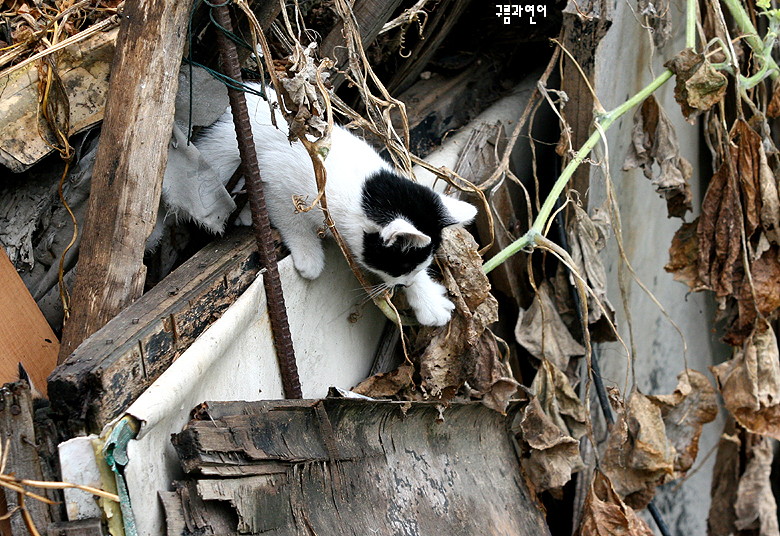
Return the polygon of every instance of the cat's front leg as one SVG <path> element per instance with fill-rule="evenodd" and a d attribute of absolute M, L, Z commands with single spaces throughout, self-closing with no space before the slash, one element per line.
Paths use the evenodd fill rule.
<path fill-rule="evenodd" d="M 433 281 L 425 270 L 417 275 L 409 286 L 405 290 L 408 302 L 414 311 L 418 321 L 421 325 L 438 326 L 446 324 L 450 319 L 455 306 L 446 296 L 447 291 L 444 286 Z"/>

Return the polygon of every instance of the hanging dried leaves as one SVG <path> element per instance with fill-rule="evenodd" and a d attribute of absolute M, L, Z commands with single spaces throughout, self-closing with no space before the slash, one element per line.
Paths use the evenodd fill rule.
<path fill-rule="evenodd" d="M 699 276 L 698 258 L 699 254 L 699 247 L 697 231 L 699 224 L 698 218 L 691 222 L 685 223 L 676 231 L 669 249 L 669 261 L 664 268 L 667 272 L 672 273 L 674 280 L 684 283 L 694 292 L 705 288 Z"/>
<path fill-rule="evenodd" d="M 533 397 L 520 414 L 519 423 L 515 430 L 527 453 L 520 459 L 523 469 L 538 492 L 562 488 L 571 478 L 572 474 L 582 469 L 584 465 L 579 452 L 579 441 L 561 430 L 544 411 L 537 397 Z"/>
<path fill-rule="evenodd" d="M 286 108 L 294 111 L 295 115 L 290 125 L 290 139 L 294 140 L 310 134 L 316 137 L 321 137 L 326 133 L 327 127 L 324 106 L 317 87 L 317 73 L 318 67 L 315 56 L 316 48 L 316 43 L 312 42 L 305 48 L 299 45 L 294 48 L 293 53 L 284 64 L 284 68 L 277 73 L 285 94 L 283 95 Z M 323 78 L 327 77 L 328 73 L 323 73 Z"/>
<path fill-rule="evenodd" d="M 697 116 L 722 100 L 725 95 L 727 87 L 727 80 L 726 76 L 714 69 L 705 56 L 689 48 L 682 51 L 664 65 L 676 75 L 675 98 L 680 105 L 684 116 L 689 123 L 693 124 Z"/>
<path fill-rule="evenodd" d="M 652 536 L 653 533 L 644 520 L 640 518 L 632 508 L 624 503 L 614 489 L 608 477 L 596 469 L 585 501 L 581 522 L 577 532 L 577 536 Z"/>
<path fill-rule="evenodd" d="M 692 207 L 692 196 L 688 180 L 692 174 L 692 168 L 689 162 L 680 155 L 677 137 L 671 122 L 654 97 L 650 96 L 643 103 L 634 116 L 634 124 L 632 132 L 632 141 L 623 166 L 623 170 L 642 168 L 645 177 L 652 180 L 657 192 L 666 199 L 668 217 L 683 217 Z M 653 164 L 659 169 L 656 174 Z"/>
<path fill-rule="evenodd" d="M 747 530 L 756 531 L 759 536 L 780 536 L 780 530 L 778 526 L 777 505 L 772 490 L 770 477 L 774 455 L 773 448 L 773 442 L 767 438 L 763 438 L 758 444 L 754 445 L 750 452 L 751 458 L 739 482 L 734 510 L 736 514 L 735 528 L 741 531 Z"/>
<path fill-rule="evenodd" d="M 652 498 L 658 485 L 682 477 L 691 467 L 698 453 L 698 443 L 703 424 L 713 421 L 717 414 L 717 400 L 714 388 L 701 373 L 689 369 L 678 376 L 678 385 L 672 395 L 646 396 L 636 390 L 632 393 L 625 408 L 617 400 L 616 407 L 618 418 L 611 430 L 604 455 L 603 470 L 610 478 L 616 490 L 627 504 L 635 508 L 644 508 Z"/>
<path fill-rule="evenodd" d="M 595 208 L 592 218 L 576 203 L 573 207 L 573 217 L 570 218 L 567 232 L 571 249 L 571 257 L 578 272 L 592 291 L 588 296 L 588 323 L 594 331 L 593 324 L 604 323 L 607 319 L 614 324 L 615 311 L 607 297 L 607 284 L 606 271 L 599 253 L 605 246 L 610 232 L 610 222 L 608 212 L 603 209 Z M 575 285 L 574 275 L 569 274 L 570 284 Z M 608 331 L 605 329 L 594 328 L 598 331 Z"/>
<path fill-rule="evenodd" d="M 570 384 L 565 374 L 549 361 L 543 360 L 531 387 L 532 398 L 517 417 L 518 421 L 512 428 L 525 452 L 521 460 L 524 470 L 538 491 L 557 490 L 570 480 L 573 473 L 582 469 L 584 465 L 579 452 L 579 438 L 583 436 L 587 428 L 587 413 Z"/>
<path fill-rule="evenodd" d="M 515 330 L 516 339 L 531 355 L 541 360 L 546 359 L 555 364 L 558 369 L 567 370 L 570 358 L 574 356 L 581 356 L 585 354 L 585 349 L 571 335 L 556 308 L 552 297 L 552 293 L 549 283 L 544 282 L 539 287 L 536 295 L 530 307 L 526 311 L 521 311 Z"/>
<path fill-rule="evenodd" d="M 738 423 L 751 432 L 780 439 L 780 358 L 775 333 L 767 323 L 761 329 L 755 331 L 748 339 L 742 348 L 735 348 L 733 359 L 711 368 L 717 380 L 726 407 L 734 416 Z"/>

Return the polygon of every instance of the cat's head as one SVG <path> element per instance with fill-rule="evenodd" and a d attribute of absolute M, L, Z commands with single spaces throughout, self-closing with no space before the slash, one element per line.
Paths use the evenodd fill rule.
<path fill-rule="evenodd" d="M 366 267 L 378 275 L 390 286 L 409 285 L 417 274 L 429 267 L 441 242 L 441 233 L 445 227 L 470 223 L 476 215 L 476 208 L 471 204 L 435 192 L 431 189 L 416 183 L 391 171 L 382 170 L 369 177 L 363 185 L 362 198 L 362 209 L 369 221 L 368 232 L 364 232 L 362 245 L 361 260 Z"/>

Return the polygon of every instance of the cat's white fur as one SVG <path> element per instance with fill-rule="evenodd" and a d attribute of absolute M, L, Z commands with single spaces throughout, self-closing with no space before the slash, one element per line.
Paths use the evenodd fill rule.
<path fill-rule="evenodd" d="M 313 279 L 320 275 L 324 266 L 324 254 L 318 233 L 323 227 L 322 211 L 314 210 L 304 213 L 295 213 L 292 196 L 303 196 L 309 203 L 315 198 L 317 190 L 311 160 L 300 142 L 290 143 L 285 132 L 273 126 L 268 102 L 247 92 L 246 96 L 269 215 L 291 253 L 295 267 L 304 278 Z M 409 222 L 400 218 L 381 228 L 367 217 L 362 210 L 362 186 L 365 179 L 381 168 L 392 169 L 366 142 L 340 127 L 335 127 L 332 133 L 330 150 L 325 161 L 327 176 L 326 192 L 329 210 L 342 236 L 361 265 L 376 273 L 364 264 L 362 257 L 363 233 L 379 233 L 387 244 L 403 239 L 411 247 L 428 245 L 432 239 L 418 230 Z M 409 303 L 422 325 L 444 325 L 450 318 L 454 305 L 446 296 L 446 288 L 430 279 L 427 270 L 431 262 L 430 258 L 409 273 L 399 277 L 378 273 L 388 286 L 404 285 Z M 226 182 L 240 163 L 232 116 L 229 110 L 195 143 L 205 159 Z M 468 223 L 475 217 L 476 209 L 470 204 L 442 195 L 441 199 L 457 223 Z M 280 128 L 287 124 L 277 110 L 276 121 Z M 272 91 L 267 91 L 272 102 L 276 99 Z"/>

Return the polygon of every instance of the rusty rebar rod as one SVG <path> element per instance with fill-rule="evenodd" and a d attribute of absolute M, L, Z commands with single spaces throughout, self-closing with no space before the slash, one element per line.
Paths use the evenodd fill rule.
<path fill-rule="evenodd" d="M 271 229 L 264 196 L 248 110 L 244 93 L 228 86 L 228 93 L 237 135 L 239 150 L 245 173 L 246 188 L 249 198 L 252 220 L 262 265 L 265 269 L 263 276 L 269 318 L 283 385 L 284 393 L 287 398 L 302 398 L 302 394 L 281 283 L 279 275 Z M 229 11 L 226 2 L 213 8 L 215 21 L 225 30 L 216 32 L 222 69 L 225 75 L 241 83 L 240 65 L 235 45 L 223 32 L 233 32 Z"/>

